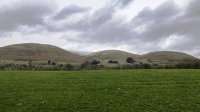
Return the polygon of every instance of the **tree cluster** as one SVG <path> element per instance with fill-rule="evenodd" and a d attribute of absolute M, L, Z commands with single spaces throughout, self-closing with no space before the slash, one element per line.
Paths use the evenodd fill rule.
<path fill-rule="evenodd" d="M 118 64 L 119 62 L 115 60 L 109 60 L 108 63 L 113 64 Z"/>
<path fill-rule="evenodd" d="M 26 64 L 4 63 L 0 63 L 0 70 L 36 70 L 40 71 L 45 70 L 82 70 L 87 69 L 92 70 L 111 69 L 200 69 L 200 61 L 195 62 L 193 63 L 189 62 L 185 63 L 171 64 L 162 65 L 154 64 L 138 63 L 134 63 L 136 62 L 133 58 L 129 57 L 128 59 L 127 57 L 127 64 L 116 64 L 114 63 L 118 63 L 118 61 L 114 60 L 109 60 L 108 63 L 113 64 L 114 64 L 116 65 L 111 66 L 107 66 L 107 67 L 101 64 L 102 63 L 98 60 L 96 60 L 88 61 L 80 65 L 65 64 L 61 64 L 54 62 L 56 61 L 52 62 L 53 61 L 49 60 L 46 62 L 35 62 L 31 60 L 28 60 Z"/>
<path fill-rule="evenodd" d="M 127 58 L 126 62 L 127 60 L 127 63 L 133 64 L 132 63 L 136 62 L 132 57 L 128 57 L 130 58 Z"/>

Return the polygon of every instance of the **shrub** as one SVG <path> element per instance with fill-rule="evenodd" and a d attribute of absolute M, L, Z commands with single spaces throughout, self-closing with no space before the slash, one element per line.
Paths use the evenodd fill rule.
<path fill-rule="evenodd" d="M 50 65 L 51 64 L 51 60 L 48 60 L 48 64 Z"/>
<path fill-rule="evenodd" d="M 93 65 L 98 65 L 100 62 L 101 61 L 95 60 L 94 60 L 90 63 Z"/>
<path fill-rule="evenodd" d="M 56 65 L 56 62 L 52 62 L 52 65 Z"/>
<path fill-rule="evenodd" d="M 108 63 L 113 64 L 117 64 L 119 62 L 115 60 L 109 60 Z"/>
<path fill-rule="evenodd" d="M 127 58 L 127 63 L 132 63 L 136 62 L 132 57 L 128 57 L 130 58 Z"/>
<path fill-rule="evenodd" d="M 113 62 L 114 64 L 113 60 L 109 60 L 108 63 L 112 64 Z"/>

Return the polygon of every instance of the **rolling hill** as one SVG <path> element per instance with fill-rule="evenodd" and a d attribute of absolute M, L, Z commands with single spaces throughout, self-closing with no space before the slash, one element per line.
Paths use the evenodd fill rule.
<path fill-rule="evenodd" d="M 197 60 L 198 59 L 193 56 L 185 53 L 178 52 L 168 51 L 158 51 L 156 52 L 152 52 L 142 55 L 142 57 L 147 59 L 154 60 L 166 61 L 173 62 L 192 62 Z"/>
<path fill-rule="evenodd" d="M 65 50 L 55 46 L 44 44 L 39 44 L 29 43 L 27 44 L 18 44 L 2 47 L 0 47 L 0 60 L 28 60 L 30 59 L 36 61 L 45 61 L 50 59 L 51 60 L 61 61 L 72 62 L 76 62 L 80 63 L 84 61 L 85 58 L 82 56 L 78 55 L 74 53 L 69 52 Z"/>
<path fill-rule="evenodd" d="M 102 51 L 90 54 L 90 56 L 88 57 L 92 58 L 107 59 L 127 59 L 129 57 L 135 57 L 133 58 L 139 57 L 139 55 L 130 53 L 128 52 L 117 50 L 104 50 L 106 51 Z"/>
<path fill-rule="evenodd" d="M 89 55 L 88 56 L 87 60 L 92 60 L 97 59 L 101 61 L 104 65 L 107 65 L 107 62 L 110 60 L 115 60 L 119 62 L 120 64 L 124 64 L 126 63 L 126 59 L 129 57 L 137 58 L 140 57 L 139 55 L 130 53 L 128 52 L 117 50 L 104 50 L 106 51 L 101 51 L 93 53 Z"/>
<path fill-rule="evenodd" d="M 61 48 L 54 46 L 46 44 L 40 44 L 29 43 L 25 44 L 18 44 L 2 47 L 0 47 L 0 60 L 28 60 L 30 59 L 34 61 L 46 61 L 50 59 L 51 60 L 59 61 L 72 63 L 76 63 L 80 64 L 87 60 L 90 61 L 96 59 L 97 59 L 103 63 L 101 64 L 107 65 L 109 60 L 115 60 L 119 62 L 119 64 L 126 64 L 126 60 L 128 57 L 132 57 L 138 62 L 146 63 L 167 64 L 173 64 L 185 62 L 196 62 L 198 59 L 188 54 L 184 53 L 168 51 L 163 51 L 153 52 L 142 55 L 133 54 L 128 52 L 117 50 L 108 50 L 92 53 L 88 55 L 84 56 L 74 52 L 67 51 Z"/>

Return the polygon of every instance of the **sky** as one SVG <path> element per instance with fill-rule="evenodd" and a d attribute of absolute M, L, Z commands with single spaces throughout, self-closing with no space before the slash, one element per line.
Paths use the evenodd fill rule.
<path fill-rule="evenodd" d="M 155 51 L 175 51 L 188 53 L 200 58 L 200 6 L 200 0 L 36 0 L 32 1 L 24 0 L 0 0 L 0 47 L 1 47 L 13 44 L 28 43 L 34 43 L 49 44 L 57 46 L 67 50 L 92 52 L 111 49 L 122 50 L 138 54 L 142 54 Z"/>

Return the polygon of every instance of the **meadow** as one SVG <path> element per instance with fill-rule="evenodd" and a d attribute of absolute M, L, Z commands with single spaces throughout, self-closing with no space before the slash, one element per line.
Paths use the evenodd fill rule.
<path fill-rule="evenodd" d="M 111 70 L 93 71 L 95 70 L 87 71 L 52 71 L 54 72 L 44 71 L 37 72 L 29 71 L 0 71 L 0 112 L 159 112 L 200 112 L 200 70 L 157 70 L 151 69 L 149 70 Z"/>

